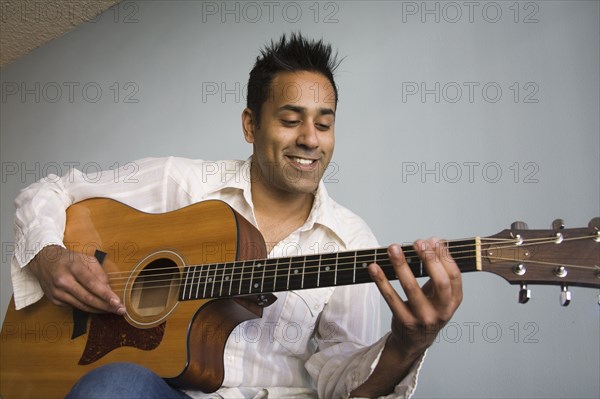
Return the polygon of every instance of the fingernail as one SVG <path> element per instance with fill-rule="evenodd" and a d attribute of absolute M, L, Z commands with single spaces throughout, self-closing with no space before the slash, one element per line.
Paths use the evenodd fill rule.
<path fill-rule="evenodd" d="M 115 308 L 121 306 L 120 300 L 117 298 L 112 298 L 110 301 L 110 305 Z"/>
<path fill-rule="evenodd" d="M 397 257 L 400 256 L 400 248 L 397 244 L 393 244 L 388 248 L 389 254 L 389 255 L 393 257 Z"/>

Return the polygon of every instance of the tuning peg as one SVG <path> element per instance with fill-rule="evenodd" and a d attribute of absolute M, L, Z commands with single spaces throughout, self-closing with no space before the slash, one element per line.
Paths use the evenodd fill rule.
<path fill-rule="evenodd" d="M 527 223 L 526 223 L 522 221 L 516 221 L 511 224 L 511 230 L 527 230 L 529 229 Z"/>
<path fill-rule="evenodd" d="M 591 219 L 588 225 L 589 228 L 596 237 L 593 239 L 597 242 L 600 242 L 600 217 L 596 217 L 592 219 Z M 599 297 L 599 301 L 600 303 L 600 299 Z"/>
<path fill-rule="evenodd" d="M 518 299 L 519 303 L 524 304 L 528 302 L 531 297 L 531 291 L 528 289 L 526 284 L 521 284 L 521 287 L 519 293 Z"/>
<path fill-rule="evenodd" d="M 559 219 L 555 219 L 552 223 L 552 228 L 555 233 L 559 232 L 561 230 L 565 227 L 563 219 L 557 218 Z"/>
<path fill-rule="evenodd" d="M 560 302 L 561 306 L 567 306 L 570 304 L 572 297 L 571 293 L 568 289 L 568 286 L 563 284 L 562 286 L 561 284 Z"/>
<path fill-rule="evenodd" d="M 552 227 L 554 234 L 555 238 L 556 236 L 555 243 L 559 244 L 562 243 L 563 239 L 563 234 L 562 236 L 561 230 L 565 227 L 563 219 L 555 219 L 552 223 Z"/>
<path fill-rule="evenodd" d="M 523 239 L 520 234 L 516 232 L 522 230 L 526 230 L 528 229 L 528 225 L 524 222 L 520 221 L 516 221 L 511 224 L 511 236 L 516 240 L 515 244 L 517 245 L 521 245 L 523 243 Z"/>

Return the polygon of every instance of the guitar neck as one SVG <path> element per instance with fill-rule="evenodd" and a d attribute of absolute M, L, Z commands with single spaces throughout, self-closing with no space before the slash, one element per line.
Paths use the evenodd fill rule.
<path fill-rule="evenodd" d="M 387 248 L 372 249 L 280 258 L 252 260 L 188 266 L 185 270 L 180 286 L 180 300 L 191 300 L 228 297 L 337 286 L 366 283 L 372 281 L 367 269 L 369 263 L 378 263 L 389 280 L 393 280 L 397 278 L 387 253 Z M 443 256 L 452 256 L 462 272 L 467 272 L 480 270 L 480 251 L 479 238 L 449 242 Z M 416 254 L 412 245 L 407 245 L 402 248 L 409 266 L 416 277 L 426 277 L 427 273 L 420 258 Z"/>

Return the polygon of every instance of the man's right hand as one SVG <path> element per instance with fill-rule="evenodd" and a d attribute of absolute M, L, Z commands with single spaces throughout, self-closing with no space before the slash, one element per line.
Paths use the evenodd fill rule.
<path fill-rule="evenodd" d="M 31 260 L 27 266 L 37 278 L 45 294 L 54 304 L 62 306 L 71 305 L 84 311 L 96 313 L 107 312 L 123 315 L 127 311 L 116 293 L 110 287 L 108 277 L 102 267 L 94 257 L 69 251 L 57 245 L 52 245 L 44 248 Z"/>

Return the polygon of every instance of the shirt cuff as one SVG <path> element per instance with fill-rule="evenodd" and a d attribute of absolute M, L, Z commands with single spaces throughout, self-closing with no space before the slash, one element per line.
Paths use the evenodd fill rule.
<path fill-rule="evenodd" d="M 47 246 L 54 245 L 58 245 L 64 248 L 66 248 L 62 242 L 62 234 L 52 231 L 55 229 L 49 228 L 44 229 L 40 227 L 29 229 L 26 234 L 21 233 L 17 233 L 14 256 L 17 265 L 22 268 L 26 266 L 35 256 L 40 251 Z"/>
<path fill-rule="evenodd" d="M 43 295 L 43 291 L 37 279 L 27 266 L 32 259 L 44 248 L 51 245 L 57 245 L 63 247 L 62 238 L 51 232 L 46 232 L 42 229 L 31 229 L 26 236 L 17 230 L 17 238 L 13 257 L 11 261 L 11 276 L 15 306 L 17 310 L 30 305 L 41 299 Z"/>

